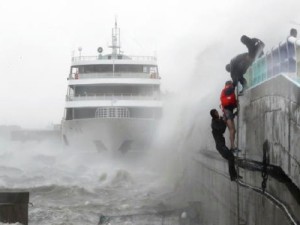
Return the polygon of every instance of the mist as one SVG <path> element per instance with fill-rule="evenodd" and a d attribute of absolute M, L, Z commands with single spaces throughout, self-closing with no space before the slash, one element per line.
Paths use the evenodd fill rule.
<path fill-rule="evenodd" d="M 218 108 L 220 92 L 224 84 L 230 77 L 224 67 L 235 55 L 247 51 L 240 41 L 241 34 L 259 38 L 266 44 L 265 52 L 286 38 L 291 27 L 298 28 L 300 19 L 297 9 L 300 8 L 300 2 L 292 0 L 284 1 L 242 1 L 234 0 L 226 2 L 220 1 L 207 2 L 187 1 L 166 1 L 162 3 L 155 1 L 145 1 L 143 5 L 137 1 L 107 3 L 99 5 L 98 1 L 88 1 L 84 5 L 77 1 L 47 2 L 42 4 L 37 1 L 32 0 L 25 3 L 21 1 L 12 1 L 8 3 L 1 3 L 1 20 L 3 24 L 3 34 L 0 38 L 2 78 L 4 84 L 0 90 L 0 98 L 2 106 L 0 113 L 0 124 L 9 125 L 19 125 L 26 128 L 44 128 L 54 123 L 60 123 L 62 117 L 67 84 L 66 78 L 69 70 L 71 54 L 76 54 L 79 46 L 83 47 L 83 55 L 94 55 L 98 46 L 104 46 L 104 51 L 108 51 L 107 46 L 110 42 L 110 33 L 116 14 L 121 31 L 122 47 L 126 54 L 156 54 L 162 81 L 162 92 L 166 95 L 164 113 L 154 146 L 152 167 L 174 168 L 188 151 L 195 151 L 212 144 L 209 112 L 210 108 Z M 186 139 L 193 135 L 196 142 L 192 150 L 186 144 Z M 164 163 L 167 157 L 168 163 Z"/>
<path fill-rule="evenodd" d="M 225 66 L 234 57 L 239 54 L 247 51 L 246 47 L 240 42 L 240 36 L 245 35 L 261 39 L 266 44 L 264 52 L 267 52 L 274 46 L 285 40 L 289 34 L 289 30 L 293 27 L 297 28 L 300 26 L 294 21 L 299 21 L 300 18 L 296 8 L 300 7 L 300 2 L 292 1 L 283 4 L 283 1 L 269 1 L 261 2 L 257 1 L 245 2 L 231 2 L 228 3 L 236 6 L 228 9 L 225 14 L 220 13 L 214 20 L 213 25 L 208 27 L 194 26 L 189 33 L 180 39 L 181 43 L 173 44 L 174 47 L 171 52 L 171 61 L 174 66 L 170 69 L 173 75 L 174 83 L 179 82 L 180 86 L 175 86 L 165 100 L 164 114 L 159 132 L 150 157 L 149 156 L 150 163 L 156 170 L 160 171 L 163 175 L 176 189 L 178 184 L 183 180 L 182 177 L 192 154 L 198 152 L 202 149 L 208 149 L 213 150 L 215 146 L 211 133 L 210 123 L 211 119 L 209 111 L 215 107 L 221 114 L 220 103 L 220 94 L 225 82 L 230 79 L 230 74 L 226 72 Z M 228 135 L 226 132 L 225 136 L 227 139 Z"/>
<path fill-rule="evenodd" d="M 234 0 L 225 2 L 221 1 L 206 2 L 190 1 L 146 1 L 142 3 L 137 1 L 99 3 L 91 0 L 82 4 L 77 1 L 49 2 L 43 3 L 33 0 L 25 2 L 15 0 L 1 4 L 0 18 L 2 22 L 3 34 L 0 38 L 0 46 L 3 53 L 0 57 L 2 70 L 1 77 L 4 84 L 0 90 L 0 98 L 2 106 L 0 113 L 0 125 L 17 125 L 27 128 L 45 128 L 52 124 L 59 124 L 62 118 L 67 85 L 67 79 L 72 54 L 78 54 L 77 50 L 79 46 L 83 47 L 82 55 L 95 55 L 97 47 L 102 46 L 105 52 L 110 51 L 107 47 L 110 43 L 110 34 L 116 15 L 121 31 L 121 42 L 125 54 L 142 55 L 157 55 L 160 74 L 162 78 L 162 91 L 166 96 L 163 116 L 154 146 L 149 166 L 163 168 L 167 171 L 182 170 L 184 166 L 178 167 L 178 160 L 183 160 L 189 151 L 195 151 L 212 145 L 209 110 L 219 107 L 219 96 L 224 84 L 230 77 L 224 68 L 231 58 L 247 50 L 240 41 L 241 34 L 259 38 L 266 44 L 265 52 L 286 38 L 291 27 L 298 28 L 300 17 L 297 11 L 300 6 L 300 2 L 295 0 L 281 1 L 242 1 Z M 191 149 L 186 144 L 186 139 L 192 135 L 196 142 Z M 45 145 L 40 149 L 54 149 Z M 40 145 L 33 148 L 39 149 Z"/>
<path fill-rule="evenodd" d="M 121 29 L 121 46 L 125 54 L 134 55 L 157 55 L 164 103 L 163 115 L 153 143 L 141 158 L 121 157 L 117 159 L 94 152 L 86 152 L 64 147 L 60 141 L 44 141 L 14 142 L 0 136 L 0 186 L 4 189 L 16 189 L 29 190 L 34 207 L 29 209 L 32 224 L 59 224 L 63 221 L 72 221 L 72 224 L 97 224 L 100 212 L 107 215 L 149 211 L 170 204 L 183 179 L 184 172 L 193 154 L 203 149 L 215 150 L 211 132 L 209 111 L 213 108 L 219 109 L 219 97 L 225 81 L 231 78 L 225 70 L 225 66 L 235 55 L 248 51 L 239 40 L 242 35 L 259 38 L 266 44 L 265 52 L 285 39 L 292 27 L 299 29 L 300 17 L 298 12 L 300 1 L 292 0 L 242 1 L 238 0 L 222 1 L 169 0 L 165 1 L 152 0 L 140 1 L 135 0 L 99 2 L 95 0 L 79 1 L 43 1 L 31 0 L 27 1 L 14 0 L 0 3 L 0 21 L 2 32 L 0 39 L 0 62 L 2 86 L 0 90 L 0 125 L 15 125 L 31 129 L 44 129 L 60 123 L 63 116 L 68 75 L 72 56 L 78 54 L 78 47 L 83 47 L 82 55 L 96 55 L 96 49 L 101 46 L 106 54 L 110 52 L 111 30 L 117 17 L 118 24 Z"/>
<path fill-rule="evenodd" d="M 242 34 L 258 37 L 266 43 L 266 49 L 270 48 L 286 37 L 291 26 L 297 26 L 299 2 L 295 0 L 283 1 L 240 1 L 234 0 L 226 2 L 221 1 L 205 2 L 191 1 L 145 1 L 141 2 L 133 0 L 125 3 L 120 1 L 103 3 L 91 0 L 83 4 L 78 1 L 54 1 L 41 3 L 35 0 L 24 2 L 16 0 L 1 3 L 0 14 L 2 33 L 0 39 L 2 78 L 4 84 L 0 91 L 0 96 L 2 107 L 0 114 L 0 124 L 9 125 L 19 125 L 26 128 L 45 128 L 52 124 L 59 124 L 62 117 L 67 84 L 66 79 L 69 69 L 72 52 L 76 52 L 79 46 L 83 47 L 83 55 L 94 55 L 98 46 L 102 46 L 105 51 L 109 51 L 107 47 L 110 43 L 110 32 L 116 16 L 121 30 L 122 47 L 126 54 L 157 55 L 162 81 L 162 91 L 180 94 L 191 89 L 189 85 L 193 84 L 195 91 L 205 81 L 205 88 L 201 88 L 200 95 L 204 95 L 214 89 L 218 90 L 220 84 L 224 82 L 228 77 L 224 70 L 224 65 L 234 56 L 246 50 L 238 40 Z"/>

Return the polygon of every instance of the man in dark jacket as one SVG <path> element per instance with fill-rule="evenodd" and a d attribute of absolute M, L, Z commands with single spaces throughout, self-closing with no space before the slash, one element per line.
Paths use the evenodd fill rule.
<path fill-rule="evenodd" d="M 243 77 L 244 75 L 255 60 L 257 58 L 262 56 L 263 54 L 263 49 L 265 45 L 262 41 L 256 38 L 249 38 L 248 36 L 244 35 L 241 38 L 241 42 L 247 47 L 248 51 L 248 53 L 243 53 L 238 55 L 231 60 L 230 63 L 226 65 L 226 72 L 230 72 L 233 83 L 236 87 L 239 81 L 243 87 L 243 88 L 242 92 L 246 86 L 246 79 Z"/>
<path fill-rule="evenodd" d="M 230 73 L 233 83 L 234 87 L 236 87 L 239 81 L 243 88 L 243 91 L 245 87 L 246 89 L 247 82 L 245 78 L 243 76 L 246 72 L 253 62 L 253 58 L 252 60 L 248 53 L 244 53 L 238 55 L 230 61 L 230 64 L 227 64 L 226 67 L 227 72 L 231 72 Z"/>
<path fill-rule="evenodd" d="M 218 112 L 215 108 L 210 111 L 210 115 L 212 116 L 212 124 L 211 122 L 212 133 L 216 144 L 216 148 L 223 158 L 228 159 L 229 173 L 231 181 L 235 181 L 237 179 L 242 177 L 238 176 L 235 168 L 234 157 L 233 153 L 227 148 L 225 143 L 225 139 L 223 135 L 226 129 L 226 122 L 222 119 L 224 118 L 220 117 Z"/>
<path fill-rule="evenodd" d="M 248 36 L 244 35 L 241 38 L 241 42 L 247 47 L 249 55 L 253 60 L 260 57 L 264 54 L 263 50 L 265 46 L 265 45 L 260 39 L 254 38 L 249 38 Z"/>

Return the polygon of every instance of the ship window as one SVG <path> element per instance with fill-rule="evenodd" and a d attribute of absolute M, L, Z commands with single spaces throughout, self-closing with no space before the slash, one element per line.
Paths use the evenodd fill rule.
<path fill-rule="evenodd" d="M 103 73 L 112 72 L 113 70 L 113 65 L 109 64 L 110 65 L 105 65 L 105 64 L 103 65 L 88 65 L 80 66 L 78 67 L 79 71 L 79 73 Z"/>
<path fill-rule="evenodd" d="M 69 95 L 82 96 L 113 96 L 111 95 L 118 96 L 130 96 L 147 95 L 151 95 L 154 91 L 159 89 L 159 86 L 157 85 L 152 86 L 146 85 L 135 86 L 131 85 L 121 86 L 98 86 L 94 85 L 96 86 L 76 86 L 76 90 L 74 92 L 71 86 L 69 92 Z"/>
<path fill-rule="evenodd" d="M 97 108 L 95 113 L 95 117 L 98 118 L 126 118 L 130 117 L 129 109 L 128 108 L 116 107 L 112 107 L 108 108 Z"/>
<path fill-rule="evenodd" d="M 131 72 L 142 73 L 143 71 L 143 66 L 141 65 L 115 65 L 115 72 Z"/>
<path fill-rule="evenodd" d="M 157 73 L 157 67 L 152 67 L 154 66 L 150 67 L 150 73 Z"/>
<path fill-rule="evenodd" d="M 76 67 L 72 67 L 71 72 L 73 74 L 78 73 L 78 68 Z"/>
<path fill-rule="evenodd" d="M 66 120 L 72 120 L 73 118 L 72 109 L 68 109 L 70 108 L 66 109 L 66 110 L 65 114 L 66 112 L 65 116 Z"/>
<path fill-rule="evenodd" d="M 143 66 L 143 73 L 149 73 L 149 68 L 147 66 Z"/>
<path fill-rule="evenodd" d="M 111 64 L 102 64 L 100 65 L 87 65 L 75 66 L 71 68 L 71 73 L 74 73 L 79 72 L 79 74 L 88 73 L 112 73 L 113 71 L 113 65 Z M 149 72 L 153 73 L 157 73 L 157 67 L 152 65 L 126 65 L 127 64 L 123 65 L 118 64 L 120 65 L 115 65 L 115 72 L 121 72 L 140 73 L 149 73 Z"/>

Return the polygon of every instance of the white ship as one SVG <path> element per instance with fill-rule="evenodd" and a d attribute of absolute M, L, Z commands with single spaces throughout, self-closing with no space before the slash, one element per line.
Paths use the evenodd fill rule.
<path fill-rule="evenodd" d="M 98 48 L 98 56 L 81 56 L 81 49 L 79 49 L 79 57 L 73 57 L 68 78 L 68 85 L 64 116 L 62 122 L 62 136 L 65 144 L 79 149 L 112 152 L 142 151 L 149 147 L 154 136 L 162 113 L 162 104 L 160 92 L 160 77 L 158 71 L 156 56 L 132 56 L 124 55 L 120 48 L 120 30 L 115 22 L 115 26 L 112 30 L 112 50 L 111 54 L 102 54 L 102 47 Z"/>

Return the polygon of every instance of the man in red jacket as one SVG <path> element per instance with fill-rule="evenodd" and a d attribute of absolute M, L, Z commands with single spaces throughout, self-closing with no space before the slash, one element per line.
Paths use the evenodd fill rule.
<path fill-rule="evenodd" d="M 230 137 L 231 150 L 236 151 L 237 149 L 235 145 L 235 135 L 236 131 L 235 127 L 234 120 L 235 115 L 233 111 L 237 108 L 237 102 L 235 92 L 235 86 L 234 86 L 232 81 L 230 80 L 226 81 L 224 89 L 222 90 L 220 98 L 222 107 L 224 114 L 224 118 L 226 122 L 228 129 L 229 129 Z"/>

